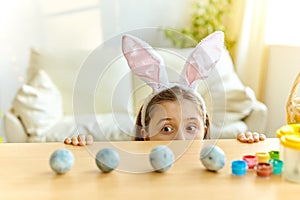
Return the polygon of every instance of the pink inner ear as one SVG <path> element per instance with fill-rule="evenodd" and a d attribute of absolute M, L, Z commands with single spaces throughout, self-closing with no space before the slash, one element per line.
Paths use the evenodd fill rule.
<path fill-rule="evenodd" d="M 156 82 L 159 82 L 159 65 L 160 63 L 156 60 L 145 50 L 140 48 L 141 49 L 136 49 L 131 51 L 131 52 L 126 53 L 125 55 L 128 61 L 128 63 L 132 70 L 133 71 L 139 76 L 144 77 L 146 77 Z"/>
<path fill-rule="evenodd" d="M 198 44 L 194 50 L 190 55 L 185 65 L 182 73 L 183 77 L 183 83 L 187 84 L 191 87 L 196 88 L 199 81 L 208 77 L 211 73 L 212 69 L 216 64 L 219 59 L 220 59 L 223 46 L 223 44 L 224 36 L 222 32 L 216 32 L 208 36 Z"/>
<path fill-rule="evenodd" d="M 163 61 L 159 54 L 157 54 L 151 46 L 138 38 L 131 36 L 123 36 L 123 45 L 122 47 L 123 53 L 127 61 L 129 66 L 134 73 L 143 80 L 155 90 L 159 89 L 161 87 L 161 83 L 167 83 L 167 77 L 164 71 Z"/>
<path fill-rule="evenodd" d="M 185 73 L 187 74 L 185 74 L 187 78 L 186 80 L 187 80 L 189 85 L 191 86 L 194 81 L 195 83 L 195 81 L 200 79 L 201 78 L 198 71 L 199 70 L 198 67 L 192 64 L 189 64 L 189 66 L 186 66 L 186 71 Z"/>
<path fill-rule="evenodd" d="M 149 51 L 139 48 L 141 49 L 135 49 L 130 52 L 126 52 L 125 56 L 127 59 L 128 63 L 132 70 L 137 76 L 145 78 L 150 80 L 153 82 L 159 83 L 159 67 L 160 63 L 151 56 L 152 55 L 147 52 Z"/>

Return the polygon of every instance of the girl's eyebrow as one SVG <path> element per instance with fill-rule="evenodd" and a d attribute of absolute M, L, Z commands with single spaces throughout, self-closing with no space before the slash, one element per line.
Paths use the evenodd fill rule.
<path fill-rule="evenodd" d="M 172 118 L 170 118 L 166 117 L 168 118 L 163 118 L 158 121 L 157 124 L 158 125 L 163 122 L 166 121 L 172 121 Z M 189 120 L 190 122 L 190 120 L 198 122 L 201 121 L 196 117 L 190 117 L 185 120 Z"/>
<path fill-rule="evenodd" d="M 197 117 L 191 117 L 187 118 L 187 120 L 191 120 L 200 121 Z"/>
<path fill-rule="evenodd" d="M 158 126 L 161 122 L 166 121 L 171 121 L 173 119 L 171 118 L 164 118 L 160 119 L 157 123 Z"/>

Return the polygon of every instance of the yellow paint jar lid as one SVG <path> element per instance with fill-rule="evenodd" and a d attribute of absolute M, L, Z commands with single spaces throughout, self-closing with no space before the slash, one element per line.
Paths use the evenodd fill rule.
<path fill-rule="evenodd" d="M 277 129 L 276 133 L 276 137 L 280 138 L 281 137 L 287 135 L 292 135 L 297 134 L 295 135 L 300 135 L 300 124 L 298 123 L 294 123 L 296 124 L 291 124 L 285 125 L 281 127 L 278 129 Z"/>
<path fill-rule="evenodd" d="M 300 150 L 300 136 L 295 134 L 293 135 L 287 135 L 283 136 L 280 138 L 281 144 L 285 147 L 292 148 L 290 149 Z"/>
<path fill-rule="evenodd" d="M 263 162 L 264 163 L 268 162 L 270 158 L 270 157 L 269 153 L 265 152 L 256 152 L 256 154 L 255 154 L 258 159 L 258 162 L 261 163 Z"/>

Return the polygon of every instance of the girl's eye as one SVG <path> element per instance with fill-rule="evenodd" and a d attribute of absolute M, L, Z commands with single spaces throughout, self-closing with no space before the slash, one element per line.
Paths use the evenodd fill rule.
<path fill-rule="evenodd" d="M 187 126 L 186 129 L 189 133 L 195 133 L 197 129 L 197 126 L 193 125 L 189 125 L 191 126 Z"/>
<path fill-rule="evenodd" d="M 189 126 L 185 129 L 190 130 L 195 130 L 197 128 L 194 126 Z"/>
<path fill-rule="evenodd" d="M 174 129 L 172 127 L 168 126 L 164 126 L 161 130 L 164 134 L 170 134 L 174 132 Z"/>

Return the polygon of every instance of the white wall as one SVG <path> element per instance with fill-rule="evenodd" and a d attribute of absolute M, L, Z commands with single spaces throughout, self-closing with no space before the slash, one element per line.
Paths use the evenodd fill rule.
<path fill-rule="evenodd" d="M 26 80 L 26 70 L 29 58 L 29 51 L 31 47 L 42 47 L 94 49 L 104 41 L 122 32 L 148 27 L 163 27 L 180 28 L 184 26 L 190 16 L 191 0 L 88 0 L 1 0 L 0 3 L 0 107 L 4 113 L 10 108 L 11 102 L 17 90 Z M 1 121 L 0 133 L 2 136 L 3 131 L 2 120 Z"/>
<path fill-rule="evenodd" d="M 54 0 L 50 1 L 46 0 L 39 0 L 38 6 L 41 17 L 39 21 L 42 32 L 42 45 L 49 47 L 69 47 L 93 49 L 104 41 L 114 36 L 123 32 L 139 28 L 150 27 L 175 27 L 179 28 L 184 26 L 190 16 L 189 12 L 192 0 L 111 0 L 79 0 L 75 1 L 69 0 Z"/>
<path fill-rule="evenodd" d="M 264 90 L 263 95 L 263 100 L 269 108 L 269 115 L 267 129 L 267 134 L 274 137 L 277 129 L 286 124 L 286 114 L 285 110 L 288 97 L 289 93 L 298 73 L 300 72 L 300 46 L 287 46 L 271 45 L 268 47 L 267 66 L 267 70 L 265 75 Z M 298 91 L 298 97 L 299 95 L 299 89 Z"/>

